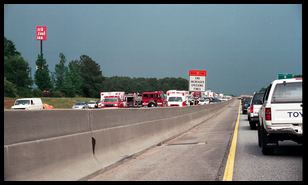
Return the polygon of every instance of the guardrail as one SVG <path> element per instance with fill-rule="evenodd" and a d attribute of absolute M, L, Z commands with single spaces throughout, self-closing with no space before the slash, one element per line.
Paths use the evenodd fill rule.
<path fill-rule="evenodd" d="M 178 108 L 171 107 L 159 108 L 129 109 L 83 110 L 54 110 L 32 111 L 4 111 L 4 180 L 82 180 L 91 175 L 96 173 L 104 168 L 109 166 L 126 157 L 139 152 L 156 145 L 181 133 L 199 124 L 213 116 L 233 101 L 233 100 L 216 104 Z"/>

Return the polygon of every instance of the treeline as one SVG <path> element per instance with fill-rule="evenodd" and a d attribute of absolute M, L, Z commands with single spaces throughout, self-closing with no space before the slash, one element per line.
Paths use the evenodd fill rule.
<path fill-rule="evenodd" d="M 133 92 L 137 92 L 154 91 L 161 90 L 165 92 L 168 90 L 174 89 L 179 90 L 188 90 L 188 80 L 187 80 L 183 78 L 164 78 L 160 79 L 154 78 L 139 78 L 121 77 L 116 76 L 112 77 L 106 78 L 103 84 L 103 91 L 118 91 Z"/>
<path fill-rule="evenodd" d="M 98 98 L 101 91 L 114 91 L 137 92 L 152 91 L 161 90 L 166 91 L 171 89 L 186 90 L 188 89 L 188 80 L 181 78 L 165 78 L 161 79 L 153 78 L 136 78 L 113 76 L 115 77 L 104 77 L 101 70 L 100 65 L 95 62 L 92 58 L 86 55 L 81 55 L 79 60 L 73 60 L 68 63 L 63 53 L 59 53 L 59 63 L 55 65 L 54 73 L 49 71 L 46 59 L 42 55 L 38 55 L 36 62 L 36 67 L 33 80 L 31 76 L 31 70 L 27 61 L 24 60 L 20 53 L 16 49 L 14 43 L 4 37 L 4 97 L 38 97 L 42 96 L 63 97 L 74 97 L 78 96 Z"/>

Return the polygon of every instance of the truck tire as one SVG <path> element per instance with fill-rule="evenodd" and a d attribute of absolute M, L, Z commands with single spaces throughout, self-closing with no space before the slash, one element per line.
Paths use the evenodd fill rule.
<path fill-rule="evenodd" d="M 258 127 L 258 146 L 261 147 L 261 141 L 262 143 L 261 138 L 261 127 Z"/>
<path fill-rule="evenodd" d="M 156 107 L 154 103 L 150 103 L 149 102 L 148 107 Z"/>
<path fill-rule="evenodd" d="M 251 130 L 255 130 L 256 128 L 256 123 L 252 121 L 249 121 L 250 128 Z"/>
<path fill-rule="evenodd" d="M 267 135 L 266 131 L 262 126 L 260 130 L 261 131 L 260 136 L 261 134 L 261 143 L 262 153 L 265 155 L 269 155 L 273 153 L 273 148 L 267 145 L 270 143 L 273 143 Z"/>

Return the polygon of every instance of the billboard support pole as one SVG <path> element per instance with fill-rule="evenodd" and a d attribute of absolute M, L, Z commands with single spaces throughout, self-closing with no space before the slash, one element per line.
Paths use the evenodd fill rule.
<path fill-rule="evenodd" d="M 42 40 L 40 40 L 40 49 L 41 57 L 43 53 L 42 52 Z"/>

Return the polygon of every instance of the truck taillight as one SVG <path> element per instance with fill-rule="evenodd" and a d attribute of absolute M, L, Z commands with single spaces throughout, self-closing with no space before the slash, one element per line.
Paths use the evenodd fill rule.
<path fill-rule="evenodd" d="M 271 121 L 271 108 L 265 108 L 265 120 L 267 121 Z"/>
<path fill-rule="evenodd" d="M 253 105 L 251 105 L 250 108 L 250 113 L 253 113 Z"/>
<path fill-rule="evenodd" d="M 182 106 L 186 106 L 187 105 L 185 101 L 182 103 Z"/>

